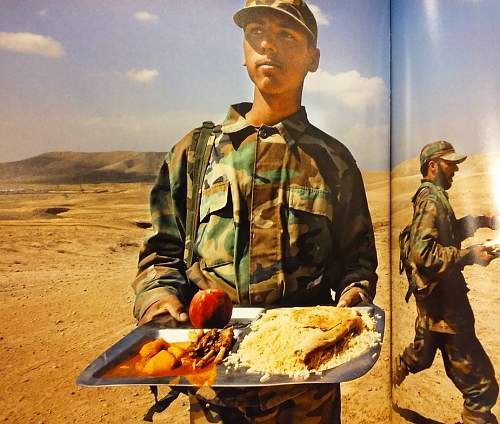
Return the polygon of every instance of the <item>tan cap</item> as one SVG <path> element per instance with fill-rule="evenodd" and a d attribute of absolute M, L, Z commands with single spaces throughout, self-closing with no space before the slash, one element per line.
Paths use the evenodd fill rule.
<path fill-rule="evenodd" d="M 448 161 L 452 162 L 459 163 L 463 162 L 468 156 L 462 154 L 456 153 L 454 148 L 452 144 L 444 140 L 440 140 L 426 145 L 422 149 L 420 155 L 420 164 L 421 168 L 430 160 L 439 158 Z"/>
<path fill-rule="evenodd" d="M 246 0 L 243 8 L 236 12 L 233 18 L 235 22 L 239 27 L 244 28 L 247 23 L 254 19 L 257 14 L 269 12 L 271 10 L 286 15 L 303 27 L 315 43 L 317 42 L 317 23 L 315 18 L 305 1 L 301 0 Z"/>

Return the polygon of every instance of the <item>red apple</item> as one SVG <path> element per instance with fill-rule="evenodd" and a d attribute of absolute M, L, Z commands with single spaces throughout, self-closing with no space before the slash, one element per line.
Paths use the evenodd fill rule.
<path fill-rule="evenodd" d="M 201 290 L 194 295 L 189 307 L 189 317 L 192 324 L 195 328 L 223 328 L 229 321 L 231 317 L 233 305 L 229 295 L 220 289 L 207 289 L 205 290 Z"/>

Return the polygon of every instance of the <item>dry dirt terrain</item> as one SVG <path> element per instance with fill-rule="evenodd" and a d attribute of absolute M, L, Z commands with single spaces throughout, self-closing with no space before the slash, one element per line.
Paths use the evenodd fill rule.
<path fill-rule="evenodd" d="M 409 376 L 400 388 L 394 391 L 394 400 L 397 405 L 393 417 L 393 423 L 414 423 L 447 424 L 459 422 L 462 405 L 461 395 L 446 376 L 442 362 L 442 356 L 438 353 L 432 367 L 418 374 Z M 467 215 L 500 214 L 500 175 L 497 170 L 500 158 L 500 154 L 490 154 L 486 156 L 470 156 L 460 167 L 459 172 L 455 174 L 453 187 L 449 190 L 451 203 L 458 218 Z M 476 332 L 497 371 L 500 366 L 500 339 L 498 335 L 499 320 L 498 309 L 500 302 L 500 260 L 496 259 L 486 268 L 477 265 L 466 267 L 464 274 L 470 290 L 469 297 L 476 319 Z M 392 190 L 392 259 L 395 266 L 399 260 L 399 254 L 397 242 L 399 233 L 411 219 L 412 209 L 410 201 L 419 184 L 418 165 L 416 160 L 410 160 L 393 169 Z M 393 345 L 394 353 L 399 352 L 413 340 L 416 311 L 413 297 L 407 305 L 404 299 L 408 283 L 400 277 L 394 265 L 392 277 L 393 321 Z M 474 237 L 465 241 L 464 246 L 500 237 L 500 231 L 480 229 Z M 498 406 L 493 411 L 498 417 L 500 410 Z"/>
<path fill-rule="evenodd" d="M 148 193 L 150 185 L 140 183 L 58 185 L 57 184 L 0 184 L 0 290 L 2 294 L 0 341 L 0 358 L 2 365 L 2 384 L 0 388 L 0 419 L 12 423 L 139 423 L 153 402 L 147 387 L 81 388 L 76 386 L 75 381 L 80 372 L 101 353 L 136 327 L 132 315 L 133 295 L 130 284 L 134 277 L 136 259 L 140 243 L 149 231 L 143 225 L 148 219 Z M 345 424 L 385 423 L 390 421 L 389 344 L 390 335 L 387 331 L 381 358 L 369 373 L 356 381 L 343 384 L 343 415 Z M 374 221 L 380 261 L 380 283 L 376 303 L 389 311 L 389 291 L 388 240 L 389 236 L 388 173 L 373 173 L 364 175 Z M 486 295 L 481 303 L 477 301 L 481 293 L 474 292 L 474 300 L 484 338 L 490 351 L 494 348 L 494 339 L 486 337 L 486 333 L 493 330 L 491 323 L 480 316 L 480 310 L 493 314 L 492 305 L 499 293 L 479 274 L 477 280 Z M 180 397 L 167 411 L 154 417 L 154 422 L 188 423 L 188 405 L 185 397 Z M 447 388 L 445 378 L 431 371 L 427 378 Z M 458 407 L 457 397 L 450 388 L 445 404 Z M 422 391 L 424 375 L 411 380 Z M 420 405 L 401 401 L 401 405 L 421 410 Z M 428 404 L 423 413 L 431 416 Z M 164 394 L 169 390 L 163 387 L 160 394 Z"/>

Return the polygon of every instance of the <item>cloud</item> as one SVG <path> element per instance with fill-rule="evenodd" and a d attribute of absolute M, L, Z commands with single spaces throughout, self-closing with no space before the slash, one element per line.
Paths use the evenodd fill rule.
<path fill-rule="evenodd" d="M 137 83 L 146 84 L 152 83 L 158 76 L 159 72 L 155 69 L 146 69 L 138 70 L 132 69 L 126 73 L 127 78 L 132 81 Z"/>
<path fill-rule="evenodd" d="M 146 134 L 156 133 L 161 136 L 161 144 L 153 148 L 159 151 L 170 146 L 183 135 L 193 128 L 200 125 L 203 121 L 212 120 L 219 123 L 224 118 L 224 114 L 218 115 L 214 115 L 214 111 L 201 111 L 191 109 L 187 110 L 177 110 L 166 113 L 141 115 L 125 114 L 80 116 L 73 123 L 86 130 L 107 131 L 116 131 L 128 134 Z M 166 139 L 175 135 L 168 146 L 164 145 Z"/>
<path fill-rule="evenodd" d="M 146 130 L 151 122 L 151 117 L 142 117 L 126 115 L 106 116 L 101 116 L 97 115 L 95 116 L 83 117 L 80 121 L 81 125 L 85 127 L 100 129 L 100 130 L 107 129 L 128 131 L 135 132 L 140 132 Z M 155 122 L 157 124 L 156 119 Z"/>
<path fill-rule="evenodd" d="M 381 123 L 378 125 L 370 125 L 362 122 L 346 128 L 345 132 L 339 134 L 340 140 L 348 146 L 362 169 L 373 170 L 378 170 L 389 169 L 390 155 L 390 127 L 388 123 Z"/>
<path fill-rule="evenodd" d="M 37 54 L 55 58 L 63 56 L 65 53 L 62 44 L 52 38 L 32 33 L 14 33 L 0 32 L 0 49 L 14 51 L 26 54 Z"/>
<path fill-rule="evenodd" d="M 158 20 L 158 16 L 150 13 L 146 11 L 139 11 L 133 14 L 134 19 L 144 22 L 153 22 Z"/>
<path fill-rule="evenodd" d="M 308 92 L 334 96 L 344 105 L 350 108 L 358 109 L 379 104 L 387 99 L 387 91 L 383 79 L 379 77 L 363 77 L 358 71 L 354 70 L 339 73 L 334 75 L 320 68 L 317 72 L 309 76 L 305 84 L 305 90 Z"/>
<path fill-rule="evenodd" d="M 315 17 L 317 22 L 318 26 L 328 26 L 330 23 L 330 17 L 327 15 L 316 5 L 309 3 L 308 5 L 311 11 Z"/>
<path fill-rule="evenodd" d="M 389 139 L 390 129 L 388 124 L 384 124 L 372 126 L 366 126 L 362 124 L 356 124 L 348 130 L 346 135 L 346 139 L 351 140 L 361 146 L 372 145 L 374 144 L 378 146 L 386 145 L 388 151 L 389 147 Z"/>

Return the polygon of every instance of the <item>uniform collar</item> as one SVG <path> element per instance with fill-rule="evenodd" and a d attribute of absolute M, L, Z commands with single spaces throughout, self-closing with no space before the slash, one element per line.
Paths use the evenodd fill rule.
<path fill-rule="evenodd" d="M 448 192 L 442 187 L 434 183 L 433 181 L 423 178 L 421 181 L 421 186 L 427 186 L 431 185 L 438 191 L 442 193 L 448 198 Z"/>
<path fill-rule="evenodd" d="M 309 125 L 305 108 L 302 105 L 299 110 L 292 115 L 280 122 L 272 126 L 277 130 L 287 142 L 292 143 L 298 140 L 305 131 Z M 235 133 L 243 130 L 248 127 L 252 127 L 259 130 L 248 123 L 244 117 L 247 112 L 251 109 L 252 105 L 251 103 L 238 103 L 240 104 L 231 105 L 222 126 L 223 133 Z"/>

